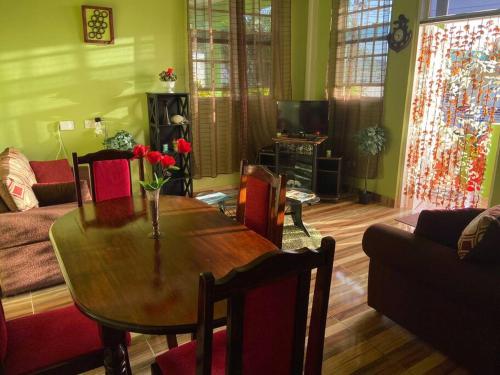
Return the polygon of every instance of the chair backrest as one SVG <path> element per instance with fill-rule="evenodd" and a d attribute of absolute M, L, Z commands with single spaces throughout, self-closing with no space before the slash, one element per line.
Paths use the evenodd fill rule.
<path fill-rule="evenodd" d="M 72 153 L 75 179 L 75 186 L 77 194 L 77 199 L 79 207 L 83 204 L 80 183 L 79 169 L 74 167 L 83 164 L 88 164 L 90 168 L 90 177 L 92 198 L 94 202 L 118 198 L 126 196 L 132 196 L 132 185 L 130 167 L 130 160 L 134 157 L 133 153 L 129 151 L 113 150 L 102 150 L 97 152 L 79 156 L 74 152 Z M 143 160 L 139 158 L 139 179 L 144 181 L 144 171 Z M 144 197 L 144 191 L 141 186 L 141 193 Z"/>
<path fill-rule="evenodd" d="M 303 374 L 320 374 L 322 365 L 324 338 L 335 248 L 335 242 L 330 236 L 322 239 L 321 247 L 315 251 L 305 248 L 292 252 L 276 251 L 265 254 L 245 266 L 235 269 L 219 280 L 215 280 L 211 272 L 200 274 L 199 287 L 197 345 L 197 375 L 209 375 L 211 370 L 214 303 L 227 299 L 227 329 L 226 374 Z M 313 268 L 317 268 L 305 366 L 304 355 L 311 272 Z"/>
<path fill-rule="evenodd" d="M 282 244 L 282 239 L 286 198 L 286 177 L 281 175 L 275 175 L 270 170 L 263 166 L 257 165 L 249 165 L 247 160 L 242 160 L 240 171 L 240 187 L 238 196 L 236 217 L 238 221 L 271 241 L 280 249 Z"/>

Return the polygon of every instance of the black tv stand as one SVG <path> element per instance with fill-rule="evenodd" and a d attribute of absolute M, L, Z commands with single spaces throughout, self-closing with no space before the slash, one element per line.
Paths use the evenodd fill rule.
<path fill-rule="evenodd" d="M 319 156 L 319 147 L 323 142 L 327 140 L 327 137 L 314 135 L 315 139 L 297 138 L 288 135 L 273 138 L 274 145 L 263 148 L 259 153 L 258 159 L 258 163 L 266 166 L 273 171 L 287 176 L 287 185 L 312 190 L 325 200 L 329 199 L 336 200 L 340 198 L 340 184 L 342 157 L 331 157 Z"/>

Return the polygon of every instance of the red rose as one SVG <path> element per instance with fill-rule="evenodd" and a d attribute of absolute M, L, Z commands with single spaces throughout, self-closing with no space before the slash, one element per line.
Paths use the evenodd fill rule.
<path fill-rule="evenodd" d="M 167 68 L 166 72 L 168 76 L 172 75 L 172 74 L 174 70 L 174 69 L 170 67 L 168 68 Z"/>
<path fill-rule="evenodd" d="M 161 161 L 163 156 L 160 152 L 156 151 L 151 151 L 146 154 L 146 157 L 149 163 L 153 165 L 157 164 Z"/>
<path fill-rule="evenodd" d="M 187 153 L 191 152 L 191 143 L 182 138 L 179 138 L 177 142 L 177 148 L 179 153 L 183 153 L 187 154 Z"/>
<path fill-rule="evenodd" d="M 133 157 L 137 159 L 138 158 L 143 158 L 147 154 L 149 150 L 149 146 L 145 146 L 139 144 L 135 146 L 133 150 Z"/>
<path fill-rule="evenodd" d="M 162 159 L 161 160 L 161 165 L 166 168 L 173 166 L 176 164 L 176 159 L 169 155 L 163 155 Z"/>

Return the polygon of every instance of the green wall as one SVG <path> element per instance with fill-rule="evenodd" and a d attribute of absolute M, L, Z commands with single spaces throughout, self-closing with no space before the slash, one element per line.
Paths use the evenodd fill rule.
<path fill-rule="evenodd" d="M 496 205 L 500 205 L 500 125 L 497 125 L 494 129 L 493 133 L 496 138 L 496 155 L 492 149 L 492 157 L 493 161 L 496 156 L 496 163 L 493 163 L 488 166 L 491 171 L 491 178 L 487 173 L 487 183 L 489 180 L 491 184 L 490 197 L 490 206 Z"/>
<path fill-rule="evenodd" d="M 92 129 L 84 129 L 84 120 L 100 116 L 107 122 L 110 135 L 121 129 L 129 130 L 140 143 L 148 138 L 145 91 L 159 89 L 157 74 L 169 65 L 175 67 L 179 77 L 177 85 L 179 90 L 185 89 L 187 49 L 186 0 L 122 0 L 100 1 L 99 5 L 113 7 L 116 42 L 112 45 L 97 46 L 83 43 L 81 9 L 82 1 L 70 0 L 23 0 L 14 2 L 0 1 L 0 149 L 9 146 L 19 147 L 30 159 L 55 159 L 59 147 L 57 134 L 58 120 L 75 120 L 76 130 L 60 133 L 69 155 L 73 150 L 83 154 L 102 148 L 102 137 L 96 137 Z"/>
<path fill-rule="evenodd" d="M 317 29 L 317 35 L 315 39 L 316 46 L 313 50 L 314 55 L 312 61 L 313 61 L 310 78 L 311 82 L 306 82 L 311 88 L 309 100 L 320 100 L 325 99 L 325 87 L 327 76 L 329 58 L 330 36 L 330 23 L 332 0 L 309 0 L 317 2 L 317 13 L 315 16 L 314 24 Z M 336 20 L 334 20 L 335 26 L 336 24 Z"/>
<path fill-rule="evenodd" d="M 291 24 L 292 28 L 291 43 L 291 60 L 292 82 L 292 96 L 294 100 L 298 100 L 303 99 L 305 94 L 306 64 L 307 38 L 308 12 L 308 6 L 309 0 L 291 0 L 291 11 L 292 17 Z"/>
<path fill-rule="evenodd" d="M 415 61 L 418 44 L 418 31 L 420 12 L 420 6 L 419 1 L 393 0 L 392 19 L 396 19 L 400 14 L 404 14 L 409 20 L 410 28 L 413 32 L 413 37 L 409 46 L 399 52 L 389 50 L 384 97 L 384 109 L 383 124 L 388 132 L 388 143 L 379 166 L 379 176 L 375 184 L 375 191 L 382 196 L 393 199 L 397 199 L 401 188 L 399 178 L 405 155 L 406 135 L 406 130 L 409 117 Z"/>
<path fill-rule="evenodd" d="M 58 122 L 62 120 L 74 120 L 76 130 L 60 132 L 69 157 L 71 152 L 88 153 L 102 148 L 102 137 L 96 137 L 92 129 L 84 129 L 84 120 L 100 116 L 106 121 L 111 136 L 119 129 L 129 130 L 139 142 L 147 142 L 148 136 L 145 91 L 160 89 L 157 74 L 169 65 L 175 67 L 179 77 L 176 88 L 180 91 L 187 89 L 187 25 L 186 0 L 111 0 L 99 2 L 99 6 L 112 6 L 114 15 L 115 45 L 99 46 L 83 43 L 81 12 L 82 1 L 70 0 L 24 0 L 15 2 L 0 1 L 0 151 L 9 145 L 19 148 L 32 160 L 54 159 L 58 153 Z M 292 87 L 295 98 L 304 98 L 304 93 L 307 35 L 308 0 L 292 0 Z M 237 175 L 229 175 L 195 181 L 195 189 L 203 189 L 237 183 Z"/>

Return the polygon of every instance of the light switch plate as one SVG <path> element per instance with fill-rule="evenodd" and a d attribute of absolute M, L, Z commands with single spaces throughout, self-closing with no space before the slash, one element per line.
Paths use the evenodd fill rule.
<path fill-rule="evenodd" d="M 75 126 L 74 121 L 70 120 L 65 120 L 67 121 L 60 121 L 59 124 L 59 129 L 63 131 L 70 130 L 74 130 L 75 128 Z"/>
<path fill-rule="evenodd" d="M 94 129 L 95 127 L 95 121 L 93 120 L 85 120 L 84 123 L 84 127 L 88 129 Z"/>

